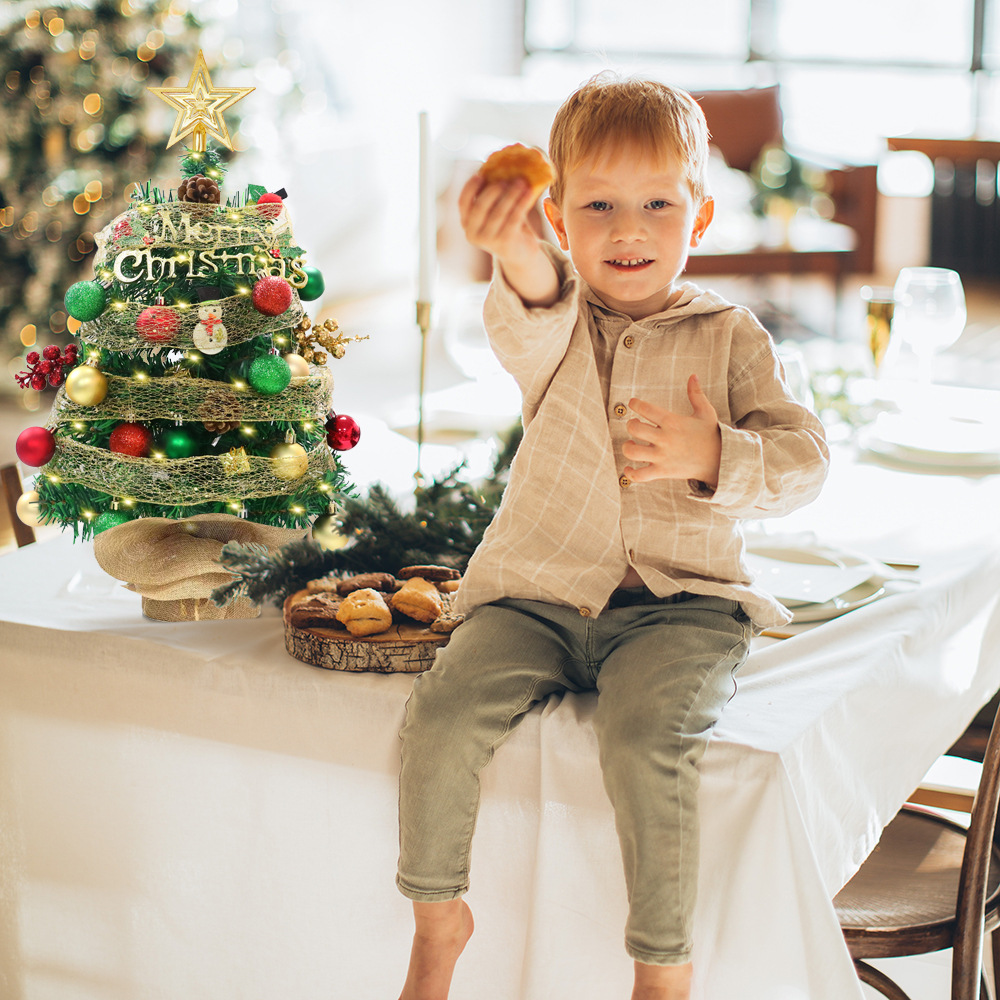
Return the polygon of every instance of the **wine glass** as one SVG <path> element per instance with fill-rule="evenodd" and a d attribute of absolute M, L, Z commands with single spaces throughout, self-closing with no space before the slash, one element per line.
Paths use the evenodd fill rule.
<path fill-rule="evenodd" d="M 918 380 L 924 387 L 931 383 L 934 354 L 950 346 L 959 338 L 966 324 L 967 315 L 964 291 L 960 277 L 956 271 L 935 267 L 906 267 L 901 270 L 894 287 L 895 310 L 892 322 L 893 333 L 912 348 L 918 360 Z"/>

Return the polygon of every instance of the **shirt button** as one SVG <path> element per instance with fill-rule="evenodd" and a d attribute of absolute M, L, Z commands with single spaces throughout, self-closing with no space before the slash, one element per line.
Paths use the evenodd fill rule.
<path fill-rule="evenodd" d="M 579 612 L 582 617 L 590 617 L 591 613 L 590 609 L 586 607 L 579 608 Z"/>
<path fill-rule="evenodd" d="M 634 344 L 634 337 L 631 335 L 627 335 L 623 341 L 623 346 L 626 348 L 632 348 Z"/>
<path fill-rule="evenodd" d="M 622 489 L 627 489 L 631 484 L 631 480 L 624 474 L 622 474 L 619 479 L 619 484 Z"/>
<path fill-rule="evenodd" d="M 626 415 L 627 411 L 627 407 L 621 403 L 617 403 L 614 408 L 614 412 L 617 416 L 622 417 Z"/>

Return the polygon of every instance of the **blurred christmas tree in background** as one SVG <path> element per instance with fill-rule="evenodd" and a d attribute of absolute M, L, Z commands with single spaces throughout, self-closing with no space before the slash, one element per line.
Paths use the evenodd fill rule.
<path fill-rule="evenodd" d="M 130 197 L 135 181 L 175 170 L 176 158 L 164 148 L 168 116 L 143 97 L 146 86 L 178 82 L 198 45 L 198 24 L 184 0 L 158 0 L 149 4 L 124 0 L 95 0 L 81 3 L 56 3 L 42 8 L 29 3 L 5 3 L 0 14 L 0 86 L 3 96 L 3 139 L 0 145 L 0 362 L 12 371 L 21 365 L 20 354 L 40 339 L 72 332 L 76 324 L 66 314 L 62 295 L 70 285 L 91 273 L 95 236 Z M 14 384 L 5 377 L 0 383 L 8 391 Z"/>

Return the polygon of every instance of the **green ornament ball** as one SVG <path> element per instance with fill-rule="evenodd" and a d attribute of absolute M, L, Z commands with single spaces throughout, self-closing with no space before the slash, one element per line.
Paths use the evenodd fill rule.
<path fill-rule="evenodd" d="M 64 304 L 69 315 L 82 322 L 87 322 L 95 319 L 104 312 L 107 302 L 107 294 L 105 289 L 98 281 L 79 281 L 68 288 L 64 297 Z"/>
<path fill-rule="evenodd" d="M 277 395 L 287 387 L 292 377 L 290 368 L 287 362 L 279 356 L 273 355 L 267 355 L 253 359 L 247 374 L 247 380 L 252 388 L 262 395 L 269 396 Z"/>
<path fill-rule="evenodd" d="M 299 299 L 306 301 L 312 301 L 321 297 L 325 290 L 325 283 L 322 274 L 317 268 L 310 266 L 304 266 L 303 270 L 307 277 L 306 285 L 299 289 Z"/>
<path fill-rule="evenodd" d="M 168 429 L 161 435 L 160 445 L 167 457 L 173 459 L 180 459 L 190 457 L 198 451 L 198 440 L 196 435 L 183 426 Z"/>
<path fill-rule="evenodd" d="M 93 522 L 93 529 L 95 536 L 106 530 L 128 522 L 131 518 L 125 512 L 118 510 L 109 510 L 100 514 Z"/>

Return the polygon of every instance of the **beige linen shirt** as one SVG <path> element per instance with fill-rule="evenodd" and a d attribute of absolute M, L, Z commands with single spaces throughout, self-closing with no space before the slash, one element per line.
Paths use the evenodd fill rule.
<path fill-rule="evenodd" d="M 750 312 L 686 281 L 674 306 L 637 322 L 603 304 L 556 248 L 548 247 L 561 277 L 561 299 L 550 308 L 527 308 L 496 269 L 484 312 L 488 335 L 499 360 L 521 386 L 524 433 L 500 507 L 471 560 L 457 597 L 461 612 L 507 596 L 578 607 L 582 615 L 599 615 L 631 566 L 655 595 L 666 596 L 682 591 L 736 599 L 759 629 L 787 622 L 791 616 L 774 598 L 754 586 L 745 562 L 740 519 L 782 515 L 815 499 L 825 479 L 829 456 L 820 420 L 792 397 L 769 335 Z M 676 412 L 691 413 L 686 386 L 692 372 L 719 415 L 722 443 L 719 483 L 715 490 L 697 481 L 630 482 L 622 472 L 630 463 L 623 455 L 632 396 Z"/>

